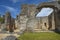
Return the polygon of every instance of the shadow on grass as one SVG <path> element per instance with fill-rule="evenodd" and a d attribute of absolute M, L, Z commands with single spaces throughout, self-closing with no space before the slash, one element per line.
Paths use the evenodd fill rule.
<path fill-rule="evenodd" d="M 56 29 L 55 31 L 54 29 L 54 32 L 60 34 L 60 31 Z"/>

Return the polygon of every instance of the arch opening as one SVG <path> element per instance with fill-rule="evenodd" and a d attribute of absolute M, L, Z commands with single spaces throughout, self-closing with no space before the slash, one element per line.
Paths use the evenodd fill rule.
<path fill-rule="evenodd" d="M 35 16 L 37 17 L 41 17 L 48 16 L 55 10 L 52 8 L 48 8 L 50 7 L 45 8 L 45 7 L 40 10 L 42 11 L 39 11 L 37 15 Z"/>

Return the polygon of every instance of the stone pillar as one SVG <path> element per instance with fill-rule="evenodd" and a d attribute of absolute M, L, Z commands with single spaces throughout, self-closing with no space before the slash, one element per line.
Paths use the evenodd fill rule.
<path fill-rule="evenodd" d="M 6 28 L 9 32 L 13 32 L 13 28 L 12 23 L 11 16 L 10 12 L 7 12 L 5 16 L 5 20 Z"/>
<path fill-rule="evenodd" d="M 56 18 L 54 19 L 56 19 L 55 23 L 56 25 L 55 30 L 60 32 L 60 10 L 58 10 L 58 12 L 56 14 Z"/>
<path fill-rule="evenodd" d="M 52 14 L 52 30 L 55 30 L 55 9 L 54 12 Z"/>
<path fill-rule="evenodd" d="M 55 23 L 54 18 L 54 14 L 53 12 L 52 21 L 52 30 L 55 29 Z"/>

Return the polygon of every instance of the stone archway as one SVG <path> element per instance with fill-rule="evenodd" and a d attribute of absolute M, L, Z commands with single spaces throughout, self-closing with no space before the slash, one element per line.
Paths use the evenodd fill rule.
<path fill-rule="evenodd" d="M 50 26 L 48 27 L 49 30 L 51 29 L 51 30 L 55 30 L 57 26 L 57 13 L 59 9 L 58 8 L 57 5 L 54 4 L 51 4 L 51 3 L 43 3 L 41 4 L 37 7 L 37 13 L 35 14 L 35 17 L 39 11 L 40 12 L 42 8 L 48 8 L 49 7 L 49 8 L 52 8 L 54 10 L 52 14 L 48 16 L 49 24 L 48 25 Z M 52 18 L 50 19 L 50 18 Z M 50 25 L 50 24 L 52 24 Z M 51 26 L 51 25 L 53 25 Z"/>

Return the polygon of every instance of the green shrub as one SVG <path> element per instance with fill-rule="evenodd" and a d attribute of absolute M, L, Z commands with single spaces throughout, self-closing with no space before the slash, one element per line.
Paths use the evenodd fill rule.
<path fill-rule="evenodd" d="M 3 23 L 4 23 L 4 19 L 0 17 L 0 22 Z"/>

